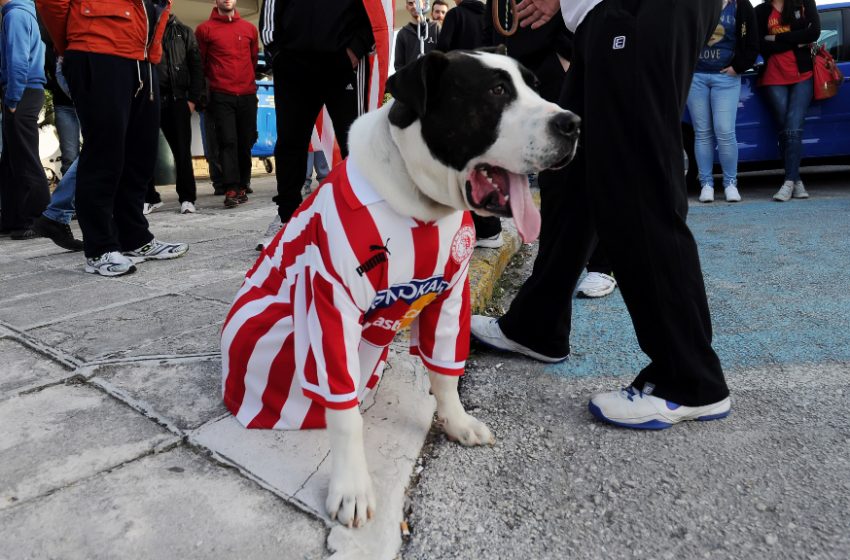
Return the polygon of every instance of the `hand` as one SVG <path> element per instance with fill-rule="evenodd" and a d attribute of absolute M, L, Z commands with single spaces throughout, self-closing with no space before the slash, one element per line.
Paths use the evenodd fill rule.
<path fill-rule="evenodd" d="M 734 69 L 731 65 L 720 70 L 720 73 L 724 74 L 730 77 L 735 77 L 739 75 Z"/>
<path fill-rule="evenodd" d="M 771 42 L 775 42 L 775 35 L 767 35 L 766 37 L 765 35 L 765 40 Z"/>
<path fill-rule="evenodd" d="M 17 108 L 9 108 L 10 113 L 15 113 L 16 109 Z"/>
<path fill-rule="evenodd" d="M 194 102 L 186 100 L 190 111 L 190 114 L 196 111 L 195 110 L 196 105 Z"/>
<path fill-rule="evenodd" d="M 349 48 L 346 48 L 346 52 L 351 62 L 353 70 L 354 69 L 356 69 L 359 64 L 360 61 L 353 51 Z"/>
<path fill-rule="evenodd" d="M 520 26 L 525 27 L 529 26 L 533 29 L 537 29 L 549 21 L 553 16 L 557 14 L 560 8 L 559 0 L 523 0 L 518 6 L 516 16 L 520 18 Z"/>

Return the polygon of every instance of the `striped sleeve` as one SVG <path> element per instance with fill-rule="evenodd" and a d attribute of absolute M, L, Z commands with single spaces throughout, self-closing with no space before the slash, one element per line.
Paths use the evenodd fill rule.
<path fill-rule="evenodd" d="M 347 409 L 358 405 L 358 389 L 360 385 L 360 370 L 358 350 L 361 334 L 361 324 L 362 312 L 351 299 L 346 289 L 326 271 L 307 266 L 295 284 L 293 312 L 296 366 L 304 395 L 321 405 L 333 409 Z"/>
<path fill-rule="evenodd" d="M 424 309 L 412 325 L 411 334 L 411 353 L 419 356 L 426 367 L 435 373 L 458 376 L 463 374 L 469 351 L 470 325 L 471 320 L 468 266 L 464 266 L 453 286 L 443 293 Z"/>

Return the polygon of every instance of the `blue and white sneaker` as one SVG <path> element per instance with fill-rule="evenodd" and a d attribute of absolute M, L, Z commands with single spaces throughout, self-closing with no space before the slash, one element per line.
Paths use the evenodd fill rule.
<path fill-rule="evenodd" d="M 130 258 L 136 264 L 150 260 L 164 260 L 177 258 L 183 256 L 188 250 L 188 244 L 184 243 L 170 243 L 162 242 L 156 239 L 152 239 L 149 243 L 133 251 L 125 251 L 124 255 Z"/>
<path fill-rule="evenodd" d="M 712 404 L 696 407 L 683 406 L 645 393 L 631 386 L 618 390 L 594 395 L 589 402 L 589 410 L 598 419 L 617 426 L 637 429 L 658 430 L 668 428 L 677 423 L 690 420 L 706 421 L 724 418 L 731 413 L 731 401 L 729 397 Z"/>
<path fill-rule="evenodd" d="M 114 251 L 103 254 L 96 258 L 86 258 L 85 272 L 110 277 L 119 276 L 135 272 L 136 268 L 131 260 L 117 251 Z"/>

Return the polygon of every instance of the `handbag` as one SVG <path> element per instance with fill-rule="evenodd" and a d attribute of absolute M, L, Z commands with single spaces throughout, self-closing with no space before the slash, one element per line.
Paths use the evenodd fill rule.
<path fill-rule="evenodd" d="M 822 100 L 830 98 L 836 95 L 840 86 L 843 81 L 843 76 L 836 64 L 834 60 L 823 44 L 818 47 L 814 45 L 812 50 L 813 58 L 813 69 L 814 89 L 813 96 L 815 100 Z"/>

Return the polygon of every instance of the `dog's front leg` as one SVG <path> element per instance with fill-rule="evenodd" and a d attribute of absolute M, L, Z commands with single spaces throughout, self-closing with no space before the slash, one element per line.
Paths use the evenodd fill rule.
<path fill-rule="evenodd" d="M 326 506 L 329 515 L 348 527 L 358 527 L 364 525 L 374 514 L 376 502 L 371 479 L 366 462 L 363 438 L 363 420 L 357 407 L 344 410 L 326 409 L 326 420 L 330 441 L 330 451 L 332 466 L 331 476 Z"/>
<path fill-rule="evenodd" d="M 467 446 L 491 444 L 495 442 L 494 436 L 486 425 L 467 413 L 459 399 L 458 388 L 459 377 L 429 372 L 431 390 L 437 401 L 437 412 L 438 422 L 449 438 Z"/>

